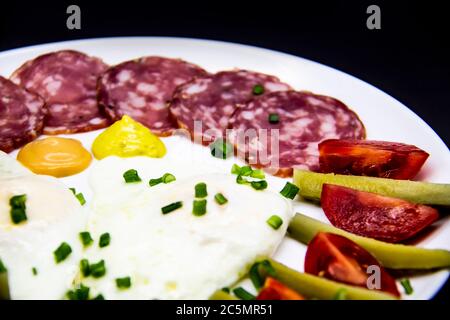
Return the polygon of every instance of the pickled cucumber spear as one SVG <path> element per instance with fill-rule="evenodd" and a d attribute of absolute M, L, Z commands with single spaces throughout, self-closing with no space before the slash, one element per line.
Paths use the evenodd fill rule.
<path fill-rule="evenodd" d="M 399 269 L 423 269 L 446 268 L 450 268 L 450 251 L 438 249 L 427 249 L 414 246 L 388 243 L 352 234 L 304 215 L 297 213 L 291 221 L 288 230 L 291 237 L 305 244 L 309 243 L 318 232 L 328 232 L 341 235 L 353 241 L 368 251 L 386 268 Z"/>
<path fill-rule="evenodd" d="M 295 169 L 293 181 L 300 189 L 299 194 L 306 199 L 316 200 L 320 200 L 323 183 L 343 186 L 359 190 L 402 199 L 417 203 L 433 205 L 450 206 L 450 184 L 442 184 L 423 182 L 404 180 L 399 180 L 371 177 L 333 174 L 324 174 Z"/>
<path fill-rule="evenodd" d="M 388 300 L 397 299 L 393 295 L 376 290 L 371 290 L 360 287 L 348 285 L 337 282 L 313 275 L 305 273 L 298 272 L 284 265 L 269 258 L 261 259 L 269 262 L 274 271 L 270 275 L 290 288 L 307 297 L 325 300 L 334 300 L 338 292 L 345 292 L 345 298 L 351 300 Z M 258 271 L 261 277 L 267 276 L 267 269 L 260 267 Z"/>

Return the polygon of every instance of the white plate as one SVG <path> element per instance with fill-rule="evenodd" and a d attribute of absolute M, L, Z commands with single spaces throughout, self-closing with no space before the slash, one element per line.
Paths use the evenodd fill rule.
<path fill-rule="evenodd" d="M 113 64 L 146 55 L 158 55 L 184 59 L 197 64 L 212 72 L 226 69 L 243 68 L 275 75 L 295 88 L 332 96 L 344 102 L 358 114 L 366 127 L 368 139 L 395 141 L 413 144 L 427 151 L 431 155 L 418 178 L 424 180 L 435 182 L 450 183 L 450 154 L 445 144 L 425 122 L 400 102 L 372 86 L 347 74 L 314 62 L 290 55 L 260 48 L 222 42 L 179 38 L 131 37 L 127 38 L 109 38 L 62 42 L 16 49 L 0 53 L 0 74 L 7 77 L 24 62 L 41 54 L 62 49 L 75 49 L 101 58 L 107 63 Z M 429 299 L 438 291 L 448 277 L 448 271 L 444 270 L 432 274 L 412 278 L 414 294 L 403 298 L 420 299 Z M 290 239 L 286 239 L 276 254 L 276 258 L 294 268 L 302 270 L 306 247 Z M 437 229 L 419 244 L 424 247 L 450 249 L 450 218 L 441 219 Z M 300 203 L 295 207 L 298 211 L 327 222 L 325 215 L 320 208 L 309 204 Z M 86 180 L 87 171 L 78 175 L 62 179 L 69 185 L 85 191 L 88 187 Z M 92 133 L 72 135 L 72 137 L 80 139 L 87 148 L 98 133 Z"/>

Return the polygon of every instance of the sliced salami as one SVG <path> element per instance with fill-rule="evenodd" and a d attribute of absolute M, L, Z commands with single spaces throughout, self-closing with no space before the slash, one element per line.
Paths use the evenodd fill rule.
<path fill-rule="evenodd" d="M 168 104 L 176 87 L 196 77 L 207 75 L 206 71 L 197 66 L 182 60 L 159 57 L 145 57 L 140 59 L 124 62 L 107 70 L 99 82 L 99 102 L 112 120 L 118 120 L 125 114 L 147 126 L 152 132 L 161 136 L 168 136 L 178 127 L 175 121 L 169 117 Z"/>
<path fill-rule="evenodd" d="M 19 147 L 36 138 L 42 131 L 45 116 L 47 111 L 44 105 L 44 100 L 37 95 L 26 90 L 18 86 L 9 80 L 0 76 L 0 151 L 9 152 Z"/>
<path fill-rule="evenodd" d="M 307 169 L 315 171 L 319 170 L 319 158 L 318 143 L 325 139 L 336 138 L 364 139 L 365 135 L 365 129 L 358 116 L 343 103 L 333 98 L 306 92 L 287 91 L 271 93 L 259 99 L 254 100 L 237 110 L 230 120 L 230 125 L 234 130 L 229 136 L 230 141 L 236 146 L 239 155 L 244 158 L 252 165 L 265 168 L 271 173 L 284 177 L 291 176 L 294 167 Z"/>
<path fill-rule="evenodd" d="M 291 89 L 289 85 L 283 83 L 276 77 L 260 73 L 243 70 L 235 70 L 221 72 L 208 76 L 196 79 L 177 88 L 172 100 L 170 108 L 170 112 L 176 119 L 180 127 L 188 130 L 195 141 L 206 145 L 212 142 L 216 138 L 222 136 L 228 125 L 229 118 L 239 106 L 255 98 L 263 96 L 270 92 L 279 91 L 283 91 Z"/>
<path fill-rule="evenodd" d="M 99 109 L 96 98 L 96 88 L 99 75 L 107 69 L 107 65 L 97 58 L 91 57 L 77 51 L 65 50 L 43 55 L 27 62 L 14 72 L 11 77 L 12 81 L 27 89 L 40 95 L 45 100 L 49 113 L 45 121 L 44 134 L 72 133 L 89 131 L 105 127 L 109 124 L 109 120 Z"/>

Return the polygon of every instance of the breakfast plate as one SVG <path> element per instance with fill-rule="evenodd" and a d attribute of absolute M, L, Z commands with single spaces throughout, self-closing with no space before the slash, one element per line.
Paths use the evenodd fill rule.
<path fill-rule="evenodd" d="M 413 145 L 425 151 L 430 155 L 415 180 L 447 184 L 450 180 L 450 153 L 445 144 L 427 124 L 403 104 L 375 87 L 340 71 L 302 58 L 279 52 L 243 45 L 215 41 L 179 38 L 143 37 L 94 39 L 61 42 L 16 49 L 0 53 L 0 75 L 7 78 L 26 62 L 44 54 L 61 50 L 74 50 L 102 59 L 107 65 L 116 65 L 122 62 L 146 56 L 157 56 L 184 60 L 199 66 L 210 73 L 236 69 L 257 71 L 263 74 L 275 76 L 295 90 L 315 93 L 332 97 L 342 102 L 356 114 L 355 120 L 362 122 L 367 140 L 390 141 Z M 131 168 L 138 170 L 143 179 L 155 178 L 161 162 L 150 162 L 145 164 L 141 157 L 124 162 L 119 158 L 109 158 L 99 161 L 95 158 L 85 171 L 57 179 L 65 185 L 83 193 L 88 209 L 95 194 L 109 203 L 96 201 L 96 206 L 120 206 L 126 204 L 136 209 L 136 202 L 150 200 L 140 199 L 135 191 L 128 193 L 114 185 L 114 181 L 107 180 L 115 174 L 121 176 L 124 171 Z M 215 175 L 222 180 L 225 190 L 227 185 L 226 179 L 218 174 L 229 174 L 234 163 L 244 167 L 245 162 L 233 156 L 224 159 L 212 158 L 210 148 L 191 142 L 186 136 L 176 135 L 170 136 L 161 135 L 161 140 L 167 149 L 165 170 L 178 177 L 213 174 L 202 178 L 206 181 Z M 408 295 L 401 294 L 403 299 L 430 299 L 437 293 L 449 276 L 446 269 L 413 276 L 410 280 L 414 291 Z M 274 259 L 298 271 L 303 272 L 306 246 L 286 235 L 273 256 Z M 413 244 L 419 247 L 450 250 L 450 219 L 441 216 L 433 229 Z M 324 222 L 329 223 L 321 207 L 311 202 L 293 200 L 293 210 Z M 93 143 L 101 133 L 108 129 L 103 128 L 88 132 L 60 133 L 57 136 L 79 140 L 87 151 L 93 150 Z M 284 204 L 275 199 L 254 198 L 255 204 L 253 209 L 243 205 L 249 212 L 257 208 L 273 208 L 276 203 L 280 211 L 287 210 Z M 272 176 L 269 170 L 266 176 L 270 189 L 281 190 L 287 181 L 293 181 L 284 175 Z M 256 226 L 248 232 L 254 235 L 254 239 L 263 242 L 269 237 Z M 220 256 L 215 257 L 213 249 L 220 248 L 213 245 L 210 249 L 203 247 L 191 247 L 206 250 L 213 264 Z M 110 261 L 115 259 L 114 254 L 98 250 L 94 255 Z M 99 219 L 92 228 L 109 228 L 113 230 L 114 226 L 106 224 Z M 129 237 L 124 234 L 114 239 L 123 239 L 123 250 L 127 250 Z M 185 255 L 182 247 L 164 247 L 165 250 L 173 250 L 180 255 Z M 203 297 L 209 286 L 205 285 L 192 298 Z M 167 265 L 173 265 L 173 255 L 168 256 L 162 251 L 160 259 L 169 259 Z M 228 255 L 245 258 L 244 252 L 230 251 Z M 251 292 L 252 288 L 250 280 L 244 280 L 242 286 Z M 103 293 L 111 290 L 105 282 L 98 286 Z M 155 203 L 164 197 L 163 193 L 151 200 Z M 112 298 L 134 298 L 130 296 L 111 295 Z M 8 153 L 11 157 L 16 158 L 19 150 Z M 207 261 L 197 252 L 195 257 L 200 261 Z M 233 231 L 236 238 L 242 230 L 237 228 Z M 154 267 L 154 273 L 165 265 L 161 264 Z M 222 270 L 224 274 L 232 272 L 232 268 Z M 210 225 L 211 230 L 220 230 L 217 226 Z M 180 180 L 180 191 L 184 188 Z M 94 286 L 93 280 L 86 282 Z M 214 181 L 207 185 L 214 187 Z M 200 268 L 199 272 L 209 270 Z M 156 236 L 152 241 L 159 241 Z M 267 243 L 269 248 L 274 243 Z M 179 100 L 183 103 L 183 95 Z M 235 223 L 240 224 L 237 217 Z M 147 161 L 157 161 L 151 158 Z M 283 218 L 288 219 L 287 213 Z"/>

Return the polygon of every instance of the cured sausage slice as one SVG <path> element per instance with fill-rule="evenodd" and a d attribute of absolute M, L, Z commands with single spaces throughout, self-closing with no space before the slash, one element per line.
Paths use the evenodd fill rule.
<path fill-rule="evenodd" d="M 224 132 L 228 125 L 229 118 L 239 106 L 255 98 L 263 96 L 270 92 L 290 90 L 290 86 L 282 82 L 276 77 L 260 73 L 243 70 L 235 70 L 233 71 L 224 71 L 208 76 L 196 79 L 179 87 L 174 94 L 171 104 L 170 109 L 171 114 L 175 117 L 180 127 L 188 130 L 195 141 L 207 145 L 219 137 L 223 136 Z"/>
<path fill-rule="evenodd" d="M 203 76 L 208 73 L 200 67 L 178 59 L 172 59 L 152 56 L 125 62 L 108 69 L 99 82 L 99 102 L 104 108 L 109 117 L 113 120 L 118 120 L 125 114 L 147 126 L 152 132 L 161 136 L 168 136 L 178 127 L 175 121 L 169 117 L 168 104 L 176 87 L 199 76 Z"/>
<path fill-rule="evenodd" d="M 18 86 L 9 80 L 0 76 L 0 151 L 9 152 L 19 147 L 36 138 L 41 132 L 43 127 L 45 114 L 47 110 L 44 105 L 44 101 L 39 96 L 24 89 Z"/>
<path fill-rule="evenodd" d="M 269 172 L 284 177 L 291 176 L 294 167 L 317 171 L 319 167 L 319 158 L 318 143 L 325 139 L 337 138 L 360 139 L 365 138 L 365 129 L 357 115 L 341 102 L 333 98 L 306 92 L 288 91 L 284 92 L 275 92 L 254 100 L 237 110 L 230 120 L 230 125 L 233 129 L 233 133 L 229 137 L 230 141 L 236 146 L 239 156 L 243 157 L 252 165 L 265 168 Z"/>
<path fill-rule="evenodd" d="M 107 69 L 107 65 L 103 63 L 100 59 L 88 56 L 80 52 L 69 50 L 64 50 L 42 55 L 25 63 L 13 73 L 10 80 L 30 91 L 38 94 L 45 100 L 48 110 L 48 116 L 45 121 L 44 134 L 52 134 L 85 132 L 105 127 L 109 124 L 109 120 L 98 107 L 96 96 L 96 89 L 98 76 Z"/>

